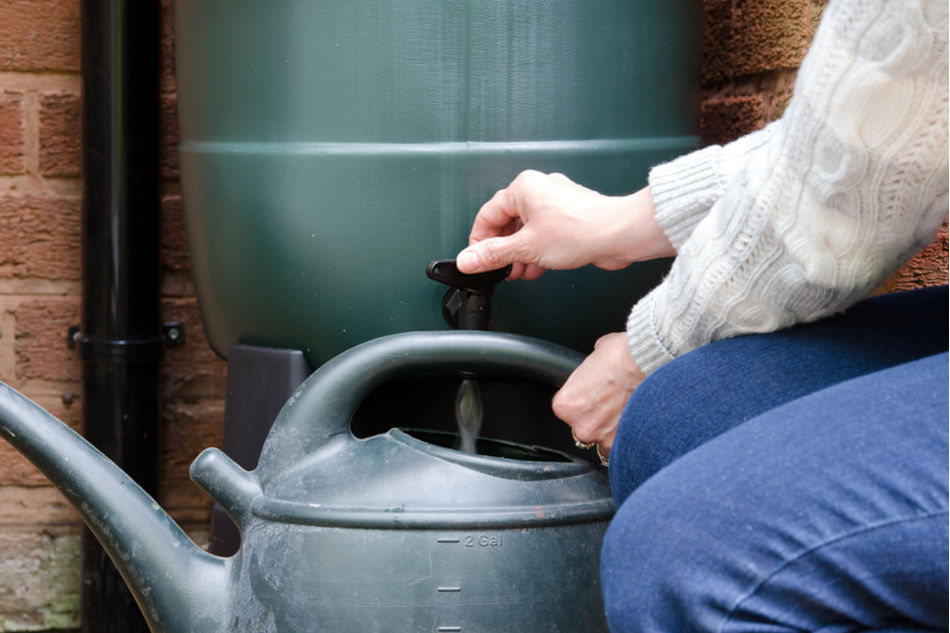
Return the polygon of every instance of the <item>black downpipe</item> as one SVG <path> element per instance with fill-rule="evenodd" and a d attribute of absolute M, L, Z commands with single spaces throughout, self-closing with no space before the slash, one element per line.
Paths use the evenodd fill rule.
<path fill-rule="evenodd" d="M 158 375 L 162 344 L 159 298 L 159 103 L 160 3 L 156 0 L 81 0 L 81 20 L 83 129 L 82 260 L 82 305 L 80 333 L 75 338 L 77 352 L 83 363 L 82 419 L 84 436 L 154 497 L 157 489 Z M 81 630 L 85 633 L 144 633 L 149 630 L 119 573 L 86 528 L 82 537 Z"/>

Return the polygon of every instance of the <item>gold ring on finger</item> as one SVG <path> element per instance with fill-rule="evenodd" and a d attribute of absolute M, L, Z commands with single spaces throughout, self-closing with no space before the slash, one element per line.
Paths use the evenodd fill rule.
<path fill-rule="evenodd" d="M 586 450 L 594 447 L 596 443 L 586 443 L 579 440 L 576 435 L 574 429 L 572 429 L 571 432 L 573 438 L 576 446 L 581 449 L 585 449 Z"/>
<path fill-rule="evenodd" d="M 601 462 L 602 466 L 609 467 L 609 456 L 604 456 L 600 448 L 599 443 L 596 448 L 596 452 Z"/>

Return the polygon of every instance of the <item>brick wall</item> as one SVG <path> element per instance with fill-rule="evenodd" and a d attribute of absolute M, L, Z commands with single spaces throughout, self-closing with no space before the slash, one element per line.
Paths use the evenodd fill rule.
<path fill-rule="evenodd" d="M 0 379 L 17 388 L 76 429 L 79 424 L 79 364 L 65 344 L 66 328 L 77 323 L 80 297 L 79 158 L 80 128 L 79 0 L 0 0 Z M 162 367 L 162 450 L 161 503 L 198 542 L 207 537 L 207 501 L 187 477 L 187 467 L 202 447 L 220 444 L 226 367 L 205 344 L 195 301 L 182 220 L 177 158 L 176 90 L 174 77 L 172 0 L 163 2 L 162 133 L 162 318 L 186 323 L 188 344 L 169 350 Z M 779 118 L 792 93 L 795 75 L 824 5 L 823 0 L 705 0 L 702 136 L 707 143 L 726 142 Z M 0 441 L 0 631 L 70 629 L 78 627 L 78 517 L 46 480 L 8 445 Z M 886 284 L 884 290 L 947 282 L 947 235 L 945 226 L 941 239 Z"/>
<path fill-rule="evenodd" d="M 80 79 L 79 0 L 0 0 L 0 378 L 73 427 L 79 429 L 80 364 L 65 344 L 66 330 L 80 320 Z M 215 356 L 205 342 L 197 310 L 184 234 L 178 179 L 172 12 L 172 1 L 163 1 L 162 132 L 162 317 L 186 323 L 187 345 L 169 350 L 163 363 L 161 384 L 162 426 L 160 502 L 199 543 L 207 538 L 207 500 L 188 478 L 187 467 L 204 446 L 220 445 L 226 364 Z M 0 442 L 0 631 L 75 629 L 78 625 L 79 591 L 78 516 L 43 476 L 5 442 Z"/>
<path fill-rule="evenodd" d="M 76 429 L 80 421 L 74 399 L 80 388 L 75 362 L 61 362 L 66 355 L 56 339 L 62 327 L 76 323 L 79 291 L 79 137 L 79 43 L 78 2 L 0 2 L 0 379 L 22 390 L 56 416 Z M 5 443 L 0 443 L 0 630 L 63 628 L 76 626 L 78 604 L 78 518 L 36 470 Z"/>

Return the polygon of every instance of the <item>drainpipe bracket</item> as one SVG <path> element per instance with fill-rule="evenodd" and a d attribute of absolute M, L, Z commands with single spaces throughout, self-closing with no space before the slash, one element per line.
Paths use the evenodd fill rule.
<path fill-rule="evenodd" d="M 186 340 L 184 324 L 180 322 L 167 322 L 163 324 L 163 336 L 166 346 L 173 347 L 183 346 Z"/>
<path fill-rule="evenodd" d="M 140 338 L 128 340 L 109 340 L 97 339 L 82 335 L 80 326 L 76 325 L 69 327 L 67 335 L 67 346 L 77 351 L 79 359 L 85 361 L 97 361 L 121 363 L 155 362 L 159 360 L 166 346 L 182 346 L 185 342 L 185 328 L 181 322 L 169 322 L 164 324 L 162 336 L 151 338 Z"/>

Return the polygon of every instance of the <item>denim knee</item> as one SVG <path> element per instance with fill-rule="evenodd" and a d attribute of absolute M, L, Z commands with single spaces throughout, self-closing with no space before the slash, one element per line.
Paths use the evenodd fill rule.
<path fill-rule="evenodd" d="M 834 622 L 864 623 L 864 628 L 907 622 L 930 627 L 945 620 L 947 588 L 947 353 L 943 353 L 852 380 L 793 402 L 754 419 L 688 453 L 648 479 L 625 499 L 607 533 L 602 550 L 602 583 L 608 620 L 614 631 L 722 630 L 728 625 L 739 631 L 753 622 L 776 623 L 772 630 L 815 630 Z"/>
<path fill-rule="evenodd" d="M 612 633 L 704 630 L 697 623 L 723 619 L 728 604 L 716 604 L 716 596 L 705 594 L 702 578 L 709 578 L 720 571 L 702 558 L 706 555 L 716 558 L 713 548 L 699 553 L 693 549 L 697 540 L 695 536 L 703 533 L 702 511 L 688 495 L 680 497 L 675 489 L 665 488 L 662 474 L 631 495 L 620 507 L 605 537 L 601 557 L 601 576 L 606 614 Z"/>

